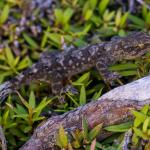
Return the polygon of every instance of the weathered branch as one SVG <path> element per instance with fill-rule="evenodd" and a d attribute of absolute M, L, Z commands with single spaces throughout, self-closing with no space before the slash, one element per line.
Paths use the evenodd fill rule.
<path fill-rule="evenodd" d="M 136 0 L 139 4 L 144 5 L 146 8 L 150 10 L 150 6 L 147 4 L 145 4 L 147 3 L 142 0 Z"/>
<path fill-rule="evenodd" d="M 0 126 L 0 143 L 2 150 L 7 150 L 6 140 L 1 124 Z"/>
<path fill-rule="evenodd" d="M 130 111 L 132 109 L 139 109 L 145 104 L 149 104 L 150 102 L 150 92 L 149 94 L 150 88 L 150 76 L 146 77 L 138 80 L 123 86 L 118 87 L 103 95 L 98 101 L 94 101 L 89 103 L 84 106 L 81 106 L 74 110 L 59 116 L 55 116 L 48 119 L 47 122 L 42 125 L 36 129 L 33 135 L 30 139 L 20 150 L 29 150 L 31 149 L 36 150 L 55 149 L 55 136 L 57 131 L 61 124 L 65 129 L 67 131 L 73 131 L 76 129 L 81 129 L 82 127 L 81 128 L 82 117 L 85 117 L 88 121 L 90 129 L 91 128 L 101 123 L 105 126 L 122 123 L 132 119 L 133 117 Z M 105 132 L 100 135 L 100 138 L 108 137 L 110 134 Z"/>

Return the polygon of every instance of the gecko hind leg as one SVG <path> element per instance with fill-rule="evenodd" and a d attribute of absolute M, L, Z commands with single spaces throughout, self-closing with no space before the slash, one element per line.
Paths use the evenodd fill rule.
<path fill-rule="evenodd" d="M 119 78 L 122 76 L 118 75 L 120 74 L 116 72 L 112 72 L 108 70 L 108 66 L 103 62 L 98 62 L 96 65 L 96 69 L 97 69 L 100 75 L 102 75 L 103 78 L 105 83 L 109 83 L 108 82 L 112 85 L 115 85 L 114 80 Z"/>

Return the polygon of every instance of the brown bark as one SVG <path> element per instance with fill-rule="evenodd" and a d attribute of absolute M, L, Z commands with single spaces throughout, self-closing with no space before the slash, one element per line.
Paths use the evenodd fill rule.
<path fill-rule="evenodd" d="M 103 122 L 103 126 L 106 126 L 114 124 L 119 124 L 133 119 L 133 117 L 130 110 L 133 109 L 140 109 L 143 105 L 148 104 L 150 103 L 150 100 L 146 100 L 150 98 L 150 94 L 148 92 L 150 89 L 150 76 L 141 79 L 123 86 L 117 88 L 103 95 L 98 101 L 94 101 L 89 103 L 84 106 L 81 106 L 74 110 L 66 113 L 62 115 L 49 118 L 45 123 L 37 128 L 34 133 L 32 137 L 27 142 L 24 146 L 19 149 L 22 150 L 29 150 L 31 149 L 36 150 L 55 149 L 55 136 L 61 124 L 65 129 L 67 131 L 73 131 L 77 129 L 82 129 L 81 125 L 82 119 L 83 117 L 87 119 L 89 124 L 89 127 L 92 128 L 97 125 Z M 102 139 L 109 136 L 111 134 L 107 132 L 103 132 L 100 136 Z"/>
<path fill-rule="evenodd" d="M 0 146 L 2 149 L 3 150 L 7 150 L 6 139 L 2 128 L 0 124 Z"/>

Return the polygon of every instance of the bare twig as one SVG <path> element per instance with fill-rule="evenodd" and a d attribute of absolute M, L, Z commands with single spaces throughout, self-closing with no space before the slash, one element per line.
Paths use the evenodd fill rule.
<path fill-rule="evenodd" d="M 132 133 L 132 129 L 130 129 L 125 133 L 124 137 L 121 147 L 122 150 L 129 150 L 128 145 L 129 147 L 129 143 L 131 142 Z"/>
<path fill-rule="evenodd" d="M 146 5 L 144 6 L 147 7 L 150 11 L 150 6 L 143 1 L 144 0 L 135 0 L 142 5 Z"/>
<path fill-rule="evenodd" d="M 7 150 L 6 140 L 2 127 L 0 125 L 0 136 L 1 146 L 2 150 Z"/>

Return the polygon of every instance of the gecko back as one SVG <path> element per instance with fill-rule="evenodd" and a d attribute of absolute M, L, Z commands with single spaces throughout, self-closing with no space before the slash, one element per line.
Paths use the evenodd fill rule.
<path fill-rule="evenodd" d="M 24 85 L 30 85 L 31 83 L 44 81 L 50 84 L 51 83 L 51 79 L 49 75 L 49 73 L 55 66 L 56 56 L 57 56 L 59 52 L 43 52 L 38 62 L 34 64 L 29 68 L 22 72 L 20 74 L 13 78 L 8 81 L 7 81 L 0 85 L 0 104 L 9 94 L 14 93 L 18 90 Z"/>

